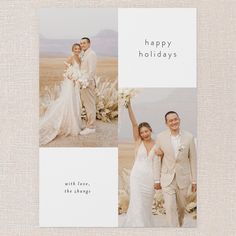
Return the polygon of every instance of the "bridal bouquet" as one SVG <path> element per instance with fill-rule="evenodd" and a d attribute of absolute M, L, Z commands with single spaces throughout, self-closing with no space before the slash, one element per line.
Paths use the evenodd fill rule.
<path fill-rule="evenodd" d="M 126 108 L 128 108 L 128 105 L 131 99 L 136 96 L 139 92 L 139 90 L 137 89 L 123 89 L 119 91 L 119 105 L 124 106 Z"/>
<path fill-rule="evenodd" d="M 64 71 L 63 76 L 64 78 L 68 78 L 74 81 L 77 81 L 81 76 L 81 74 L 79 70 L 75 68 L 71 65 L 65 62 L 63 63 L 69 67 Z"/>
<path fill-rule="evenodd" d="M 68 78 L 74 81 L 79 82 L 81 89 L 86 88 L 88 87 L 89 83 L 89 77 L 87 73 L 81 73 L 80 70 L 79 70 L 66 62 L 64 62 L 65 66 L 66 64 L 68 68 L 64 71 L 64 75 L 63 73 L 64 78 Z"/>
<path fill-rule="evenodd" d="M 89 84 L 89 77 L 87 73 L 81 73 L 81 74 L 78 78 L 79 84 L 80 82 L 81 89 L 87 88 Z"/>

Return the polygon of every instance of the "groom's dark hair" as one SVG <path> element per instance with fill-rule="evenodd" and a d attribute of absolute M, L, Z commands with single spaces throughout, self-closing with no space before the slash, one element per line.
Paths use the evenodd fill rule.
<path fill-rule="evenodd" d="M 167 116 L 170 114 L 175 114 L 179 117 L 178 113 L 174 111 L 168 111 L 165 115 L 165 120 L 167 123 Z"/>
<path fill-rule="evenodd" d="M 83 40 L 87 40 L 88 42 L 89 43 L 90 43 L 90 39 L 88 37 L 84 37 L 80 39 Z"/>

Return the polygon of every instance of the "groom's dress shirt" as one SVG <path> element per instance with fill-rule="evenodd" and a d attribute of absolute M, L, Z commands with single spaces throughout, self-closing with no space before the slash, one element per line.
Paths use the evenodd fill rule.
<path fill-rule="evenodd" d="M 164 153 L 164 157 L 162 159 L 156 156 L 154 165 L 156 165 L 154 175 L 154 180 L 156 184 L 161 182 L 164 187 L 171 183 L 172 178 L 176 177 L 178 183 L 181 188 L 187 185 L 188 180 L 190 175 L 190 182 L 196 183 L 196 152 L 194 139 L 193 135 L 185 131 L 180 130 L 179 134 L 176 136 L 171 135 L 170 130 L 166 130 L 158 134 L 157 141 L 157 147 L 161 148 Z"/>
<path fill-rule="evenodd" d="M 175 156 L 175 158 L 177 158 L 179 151 L 180 146 L 180 142 L 181 134 L 179 134 L 175 136 L 171 135 L 171 142 L 174 150 Z"/>
<path fill-rule="evenodd" d="M 96 72 L 96 68 L 97 58 L 96 53 L 90 48 L 88 48 L 83 54 L 81 57 L 81 72 L 86 74 L 89 80 L 93 80 L 95 76 Z"/>

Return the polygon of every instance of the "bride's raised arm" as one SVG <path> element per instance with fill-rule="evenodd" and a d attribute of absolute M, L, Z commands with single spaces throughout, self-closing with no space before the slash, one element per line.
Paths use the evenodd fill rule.
<path fill-rule="evenodd" d="M 133 111 L 131 104 L 131 102 L 129 102 L 128 105 L 128 112 L 130 120 L 132 125 L 133 131 L 133 137 L 135 141 L 138 141 L 140 138 L 138 128 L 138 124 Z"/>

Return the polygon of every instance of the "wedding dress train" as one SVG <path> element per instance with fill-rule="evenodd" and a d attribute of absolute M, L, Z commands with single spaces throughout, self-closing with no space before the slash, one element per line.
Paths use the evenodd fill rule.
<path fill-rule="evenodd" d="M 61 89 L 59 97 L 49 105 L 44 115 L 40 117 L 39 126 L 39 145 L 44 145 L 48 143 L 54 139 L 58 135 L 70 135 L 77 136 L 81 130 L 81 108 L 80 91 L 77 85 L 75 86 L 75 82 L 72 80 L 67 78 L 68 74 L 64 79 L 61 85 Z M 74 61 L 73 65 L 69 68 L 71 75 L 75 76 L 79 76 L 79 65 Z"/>

